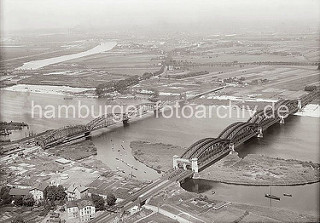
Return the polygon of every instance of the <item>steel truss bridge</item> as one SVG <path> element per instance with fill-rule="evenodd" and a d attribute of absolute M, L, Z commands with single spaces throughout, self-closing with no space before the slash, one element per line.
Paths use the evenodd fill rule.
<path fill-rule="evenodd" d="M 143 116 L 147 114 L 152 111 L 155 113 L 160 112 L 163 107 L 164 103 L 158 102 L 150 102 L 144 103 L 133 106 L 128 106 L 125 110 L 124 108 L 125 112 L 112 113 L 108 113 L 94 119 L 85 125 L 78 125 L 68 126 L 54 130 L 50 131 L 47 133 L 36 139 L 36 143 L 43 148 L 48 148 L 75 140 L 85 137 L 89 137 L 90 133 L 99 129 L 106 128 L 115 125 L 122 121 L 123 125 L 127 125 L 130 119 L 138 118 Z"/>
<path fill-rule="evenodd" d="M 179 182 L 194 176 L 196 172 L 200 171 L 227 155 L 242 143 L 253 137 L 262 137 L 263 131 L 272 125 L 278 122 L 283 123 L 283 119 L 275 112 L 274 116 L 271 116 L 273 109 L 267 109 L 266 112 L 258 111 L 246 122 L 237 122 L 230 125 L 222 131 L 217 138 L 205 138 L 193 143 L 180 157 L 175 155 L 173 162 L 175 166 L 164 174 L 154 182 L 138 191 L 127 198 L 115 206 L 117 214 L 112 214 L 105 212 L 90 222 L 93 223 L 103 223 L 113 221 L 116 217 L 120 218 L 126 210 L 128 210 L 136 205 L 141 205 L 149 198 L 163 189 L 169 187 L 172 183 Z M 301 108 L 319 96 L 319 91 L 317 90 L 296 100 L 281 100 L 274 104 L 274 109 L 279 109 L 284 106 L 288 106 L 288 116 L 296 112 Z M 198 166 L 194 169 L 194 165 Z"/>
<path fill-rule="evenodd" d="M 256 113 L 245 122 L 235 122 L 224 129 L 217 138 L 207 138 L 201 139 L 193 144 L 179 157 L 175 156 L 173 159 L 173 164 L 175 169 L 191 170 L 194 172 L 200 171 L 209 165 L 225 156 L 231 152 L 232 152 L 240 145 L 246 141 L 254 137 L 263 137 L 263 132 L 271 126 L 277 123 L 283 124 L 285 118 L 299 111 L 306 105 L 319 96 L 319 90 L 315 90 L 298 99 L 292 100 L 279 100 L 270 107 L 266 107 L 265 109 L 256 111 Z"/>

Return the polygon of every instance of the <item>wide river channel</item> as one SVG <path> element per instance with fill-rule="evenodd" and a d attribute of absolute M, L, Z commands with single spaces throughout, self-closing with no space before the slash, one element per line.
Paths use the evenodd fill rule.
<path fill-rule="evenodd" d="M 222 119 L 215 116 L 204 118 L 178 118 L 174 117 L 169 119 L 151 116 L 132 123 L 128 127 L 118 126 L 108 129 L 98 130 L 91 139 L 97 148 L 97 158 L 108 165 L 113 170 L 121 169 L 125 171 L 125 175 L 134 174 L 139 180 L 153 180 L 160 176 L 156 171 L 135 160 L 131 153 L 130 142 L 134 140 L 141 140 L 165 143 L 187 147 L 199 139 L 207 137 L 217 137 L 222 130 L 230 124 L 237 121 L 246 121 L 249 115 L 246 111 L 245 117 L 230 117 Z M 264 154 L 269 156 L 310 161 L 319 163 L 319 118 L 296 116 L 291 116 L 285 120 L 285 125 L 275 125 L 267 130 L 262 139 L 253 139 L 241 146 L 238 152 L 241 157 L 251 154 Z M 189 180 L 181 186 L 187 190 L 202 193 L 215 193 L 216 198 L 228 201 L 268 206 L 270 205 L 300 211 L 309 212 L 315 214 L 319 209 L 318 199 L 319 183 L 301 186 L 271 187 L 272 194 L 281 196 L 281 201 L 270 201 L 263 195 L 270 192 L 270 187 L 228 185 L 204 180 Z M 43 107 L 47 105 L 77 105 L 79 100 L 84 104 L 96 106 L 107 104 L 105 99 L 87 98 L 75 98 L 71 100 L 65 100 L 63 95 L 43 95 L 34 93 L 16 92 L 1 90 L 1 121 L 24 121 L 31 127 L 27 130 L 15 132 L 10 136 L 12 140 L 23 137 L 30 131 L 38 133 L 48 129 L 57 128 L 68 125 L 88 123 L 92 118 L 83 119 L 75 118 L 60 118 L 48 119 L 31 116 L 32 102 Z M 291 193 L 293 197 L 283 197 L 282 193 Z M 127 164 L 133 165 L 137 170 L 130 168 Z M 121 159 L 125 162 L 120 162 L 116 158 Z"/>

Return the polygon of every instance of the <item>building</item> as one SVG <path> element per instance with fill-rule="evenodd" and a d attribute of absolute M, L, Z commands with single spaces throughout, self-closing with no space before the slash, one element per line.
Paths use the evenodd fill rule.
<path fill-rule="evenodd" d="M 107 198 L 108 192 L 105 190 L 98 189 L 94 188 L 89 188 L 88 190 L 88 194 L 90 198 L 92 195 L 93 194 L 99 195 L 100 196 L 104 199 L 106 200 Z"/>
<path fill-rule="evenodd" d="M 44 199 L 44 191 L 47 186 L 50 186 L 46 183 L 45 182 L 37 184 L 30 189 L 29 193 L 32 194 L 33 197 L 36 202 L 38 202 Z"/>
<path fill-rule="evenodd" d="M 95 217 L 95 207 L 91 201 L 87 200 L 80 200 L 82 201 L 78 202 L 79 214 L 80 222 L 85 222 L 89 221 Z"/>
<path fill-rule="evenodd" d="M 79 219 L 79 222 L 87 222 L 91 220 L 95 217 L 95 208 L 92 202 L 88 200 L 80 200 L 76 201 L 68 201 L 66 207 L 67 212 L 69 220 L 70 219 Z"/>
<path fill-rule="evenodd" d="M 66 192 L 67 194 L 67 200 L 69 201 L 82 199 L 86 197 L 88 197 L 88 188 L 80 185 L 81 186 L 77 186 L 74 184 L 68 188 Z"/>
<path fill-rule="evenodd" d="M 75 201 L 68 201 L 66 205 L 66 208 L 68 216 L 69 219 L 78 218 L 79 212 L 78 205 L 77 207 L 77 202 Z"/>
<path fill-rule="evenodd" d="M 25 196 L 29 194 L 29 189 L 12 188 L 11 188 L 9 192 L 9 195 L 14 197 L 19 196 L 23 196 L 21 197 Z"/>

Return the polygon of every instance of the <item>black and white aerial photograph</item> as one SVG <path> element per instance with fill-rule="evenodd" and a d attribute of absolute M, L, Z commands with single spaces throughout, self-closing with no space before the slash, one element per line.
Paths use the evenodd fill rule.
<path fill-rule="evenodd" d="M 239 223 L 320 222 L 320 0 L 52 0 L 0 0 L 0 223 Z"/>

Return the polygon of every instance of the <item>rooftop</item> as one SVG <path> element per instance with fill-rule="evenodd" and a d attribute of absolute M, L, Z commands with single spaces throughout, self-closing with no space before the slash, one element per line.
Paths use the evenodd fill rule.
<path fill-rule="evenodd" d="M 12 188 L 9 193 L 9 195 L 16 196 L 25 196 L 29 194 L 29 189 L 28 189 Z"/>

